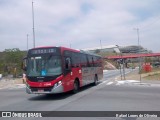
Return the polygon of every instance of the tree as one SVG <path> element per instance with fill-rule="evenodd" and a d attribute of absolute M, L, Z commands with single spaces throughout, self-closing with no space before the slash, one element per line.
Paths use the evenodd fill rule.
<path fill-rule="evenodd" d="M 100 49 L 96 49 L 95 52 L 97 54 L 99 54 L 101 52 Z"/>
<path fill-rule="evenodd" d="M 4 54 L 5 54 L 4 61 L 5 59 L 4 63 L 4 67 L 5 71 L 3 72 L 6 72 L 8 74 L 13 74 L 16 78 L 17 74 L 21 73 L 21 64 L 22 60 L 26 53 L 27 52 L 21 51 L 17 48 L 12 48 L 14 49 L 5 49 Z"/>

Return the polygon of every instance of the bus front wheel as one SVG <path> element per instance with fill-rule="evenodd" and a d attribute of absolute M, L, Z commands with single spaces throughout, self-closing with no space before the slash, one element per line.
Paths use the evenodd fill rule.
<path fill-rule="evenodd" d="M 93 86 L 94 84 L 96 86 L 98 83 L 98 76 L 96 75 L 95 74 Z"/>
<path fill-rule="evenodd" d="M 79 84 L 78 80 L 75 80 L 74 84 L 73 93 L 77 93 L 79 89 Z"/>

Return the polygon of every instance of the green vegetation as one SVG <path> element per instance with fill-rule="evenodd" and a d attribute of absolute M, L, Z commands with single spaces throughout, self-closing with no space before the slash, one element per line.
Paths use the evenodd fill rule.
<path fill-rule="evenodd" d="M 25 51 L 21 51 L 17 48 L 12 48 L 14 49 L 7 49 L 4 51 L 0 53 L 0 74 L 3 74 L 3 76 L 9 75 L 9 74 L 14 76 L 15 77 L 16 77 L 20 74 L 22 73 L 21 66 L 22 60 L 26 54 L 26 52 Z"/>

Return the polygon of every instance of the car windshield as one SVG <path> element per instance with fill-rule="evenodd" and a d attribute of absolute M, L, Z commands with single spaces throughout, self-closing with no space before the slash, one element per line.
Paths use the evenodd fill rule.
<path fill-rule="evenodd" d="M 42 76 L 53 76 L 60 75 L 62 72 L 61 61 L 60 56 L 46 55 L 38 55 L 40 56 L 35 56 L 28 58 L 28 64 L 27 71 L 27 75 L 31 77 Z"/>

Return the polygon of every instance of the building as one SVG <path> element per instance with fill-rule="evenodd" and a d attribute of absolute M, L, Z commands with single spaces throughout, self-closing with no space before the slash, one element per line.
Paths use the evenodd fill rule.
<path fill-rule="evenodd" d="M 150 50 L 149 52 L 146 48 L 145 50 L 142 46 L 131 45 L 133 46 L 119 46 L 119 50 L 120 48 L 121 53 L 150 53 Z"/>
<path fill-rule="evenodd" d="M 117 46 L 118 45 L 111 45 L 107 46 L 100 47 L 88 48 L 82 50 L 87 51 L 93 53 L 106 52 L 119 52 L 119 50 Z"/>
<path fill-rule="evenodd" d="M 122 53 L 148 53 L 152 52 L 148 50 L 143 48 L 142 46 L 138 46 L 134 45 L 130 46 L 122 46 L 114 45 L 110 45 L 108 46 L 104 46 L 101 48 L 102 47 L 97 47 L 84 49 L 82 50 L 87 51 L 92 53 L 107 52 Z"/>

